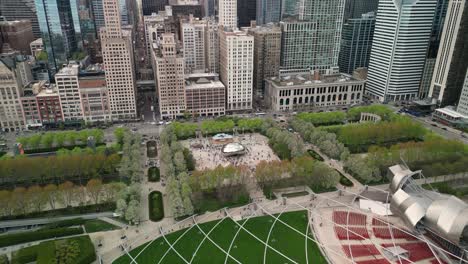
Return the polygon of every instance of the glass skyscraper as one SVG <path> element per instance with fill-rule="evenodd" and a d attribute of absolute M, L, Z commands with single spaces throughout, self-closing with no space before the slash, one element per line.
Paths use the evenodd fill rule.
<path fill-rule="evenodd" d="M 37 16 L 45 49 L 48 55 L 49 68 L 52 75 L 60 69 L 62 65 L 67 63 L 67 59 L 78 49 L 78 40 L 75 30 L 79 25 L 79 20 L 74 23 L 71 4 L 71 0 L 35 0 Z"/>

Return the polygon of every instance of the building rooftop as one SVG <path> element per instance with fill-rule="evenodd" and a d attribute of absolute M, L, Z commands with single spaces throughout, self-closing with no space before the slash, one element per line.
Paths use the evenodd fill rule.
<path fill-rule="evenodd" d="M 79 78 L 79 87 L 80 89 L 97 88 L 106 87 L 106 83 L 105 78 L 104 76 L 94 76 L 90 77 L 85 77 Z"/>
<path fill-rule="evenodd" d="M 56 76 L 64 76 L 75 75 L 75 76 L 79 74 L 80 68 L 79 70 L 80 66 L 77 64 L 70 64 L 60 69 L 60 70 L 57 74 L 56 72 Z"/>
<path fill-rule="evenodd" d="M 314 73 L 300 73 L 288 74 L 283 76 L 277 77 L 271 77 L 266 79 L 267 81 L 272 83 L 278 86 L 283 86 L 304 85 L 315 84 L 332 83 L 336 83 L 357 82 L 362 81 L 348 74 L 343 73 L 325 74 L 323 75 L 316 72 Z"/>
<path fill-rule="evenodd" d="M 468 121 L 468 116 L 464 115 L 463 114 L 458 112 L 451 108 L 447 107 L 443 108 L 441 108 L 434 110 L 437 111 L 453 118 L 467 119 Z"/>
<path fill-rule="evenodd" d="M 58 91 L 58 90 L 55 84 L 51 84 L 51 85 L 44 87 L 45 89 L 40 90 L 38 94 L 37 93 L 37 97 L 44 97 L 55 96 L 59 96 Z"/>
<path fill-rule="evenodd" d="M 219 80 L 219 75 L 215 73 L 195 73 L 193 74 L 189 74 L 185 76 L 186 88 L 186 90 L 197 89 L 219 88 L 225 88 L 224 84 L 220 81 Z"/>

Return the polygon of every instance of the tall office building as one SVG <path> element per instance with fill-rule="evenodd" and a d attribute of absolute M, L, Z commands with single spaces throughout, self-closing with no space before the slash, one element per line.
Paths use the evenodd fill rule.
<path fill-rule="evenodd" d="M 374 97 L 382 101 L 395 101 L 408 100 L 416 97 L 419 89 L 419 85 L 423 70 L 428 46 L 431 33 L 432 23 L 435 13 L 437 0 L 413 0 L 409 1 L 389 0 L 380 0 L 379 5 L 369 66 L 367 92 Z"/>
<path fill-rule="evenodd" d="M 219 0 L 218 4 L 219 10 L 219 25 L 223 27 L 224 28 L 233 29 L 237 28 L 237 0 Z"/>
<path fill-rule="evenodd" d="M 241 27 L 249 27 L 251 23 L 251 21 L 256 20 L 256 1 L 254 0 L 237 0 L 238 20 L 238 26 Z"/>
<path fill-rule="evenodd" d="M 142 4 L 143 14 L 145 16 L 150 15 L 153 13 L 158 13 L 158 11 L 163 11 L 166 5 L 168 5 L 168 0 L 142 0 Z"/>
<path fill-rule="evenodd" d="M 162 119 L 173 119 L 184 115 L 186 108 L 184 70 L 184 58 L 177 48 L 174 34 L 170 33 L 163 33 L 159 48 L 155 47 L 152 51 L 154 75 L 156 80 L 156 86 L 159 103 L 159 108 Z"/>
<path fill-rule="evenodd" d="M 62 68 L 55 76 L 55 81 L 58 92 L 60 99 L 62 109 L 63 119 L 67 122 L 73 123 L 74 122 L 78 122 L 83 119 L 83 113 L 81 105 L 80 96 L 78 76 L 79 72 L 79 65 L 69 65 Z"/>
<path fill-rule="evenodd" d="M 307 69 L 313 69 L 315 64 L 315 59 L 317 51 L 315 43 L 317 43 L 317 26 L 316 22 L 299 21 L 294 19 L 288 19 L 281 22 L 282 39 L 281 44 L 281 66 L 280 68 L 282 72 L 293 72 L 295 71 L 302 72 Z"/>
<path fill-rule="evenodd" d="M 147 49 L 148 60 L 151 61 L 151 50 L 156 43 L 156 46 L 161 37 L 162 33 L 172 33 L 176 34 L 178 31 L 178 26 L 176 21 L 172 14 L 172 6 L 166 6 L 164 11 L 160 11 L 149 16 L 144 16 L 143 20 L 144 20 L 145 33 Z"/>
<path fill-rule="evenodd" d="M 105 21 L 104 16 L 103 5 L 102 0 L 91 0 L 92 2 L 92 7 L 94 18 L 95 25 L 98 35 L 100 34 L 100 29 L 104 27 L 105 27 Z"/>
<path fill-rule="evenodd" d="M 18 83 L 15 63 L 14 59 L 8 58 L 0 58 L 0 129 L 3 131 L 16 131 L 24 129 L 24 118 L 22 112 L 20 97 L 22 96 L 22 88 Z"/>
<path fill-rule="evenodd" d="M 16 50 L 23 54 L 31 55 L 30 43 L 34 41 L 34 38 L 30 21 L 28 20 L 23 20 L 19 21 L 0 21 L 0 52 L 2 51 L 2 47 L 1 42 L 8 43 L 11 49 Z"/>
<path fill-rule="evenodd" d="M 134 60 L 131 31 L 122 29 L 120 11 L 120 7 L 117 3 L 117 0 L 103 0 L 103 6 L 105 21 L 105 28 L 101 28 L 100 34 L 101 40 L 103 60 L 106 74 L 106 84 L 107 84 L 110 109 L 113 120 L 120 119 L 120 120 L 133 119 L 137 117 L 136 100 L 135 78 L 134 67 Z"/>
<path fill-rule="evenodd" d="M 346 72 L 344 73 L 352 74 L 355 69 L 361 67 L 368 67 L 370 55 L 371 51 L 375 25 L 375 13 L 373 12 L 361 15 L 361 18 L 352 18 L 347 20 L 343 26 L 339 58 L 339 62 L 340 72 Z"/>
<path fill-rule="evenodd" d="M 343 23 L 344 1 L 346 0 L 301 0 L 301 6 L 299 14 L 299 20 L 307 21 L 316 23 L 316 38 L 314 39 L 312 47 L 313 51 L 313 63 L 307 66 L 312 69 L 316 69 L 324 71 L 338 66 L 338 59 L 340 48 L 341 32 Z"/>
<path fill-rule="evenodd" d="M 460 96 L 460 99 L 457 106 L 457 112 L 458 112 L 466 116 L 468 116 L 468 69 L 467 69 L 463 86 Z"/>
<path fill-rule="evenodd" d="M 206 22 L 205 39 L 206 44 L 205 47 L 205 53 L 206 69 L 211 73 L 219 73 L 219 28 L 215 18 L 213 17 L 204 18 L 205 24 Z"/>
<path fill-rule="evenodd" d="M 429 93 L 430 88 L 433 75 L 434 69 L 435 64 L 440 43 L 442 33 L 449 0 L 438 0 L 435 16 L 434 17 L 429 45 L 426 57 L 426 61 L 421 79 L 418 97 L 422 99 L 427 98 Z"/>
<path fill-rule="evenodd" d="M 273 77 L 279 75 L 281 52 L 281 28 L 277 25 L 269 24 L 263 27 L 256 27 L 249 30 L 249 34 L 254 35 L 254 65 L 253 82 L 254 96 L 257 98 L 263 98 L 265 89 L 265 85 L 264 80 L 268 77 Z"/>
<path fill-rule="evenodd" d="M 75 30 L 80 27 L 79 20 L 73 19 L 72 5 L 70 0 L 45 0 L 41 1 L 35 1 L 36 5 L 36 9 L 45 50 L 47 52 L 50 71 L 53 76 L 64 64 L 66 64 L 73 53 L 78 51 L 79 44 L 78 43 L 81 37 Z M 74 10 L 76 10 L 76 6 L 74 6 Z"/>
<path fill-rule="evenodd" d="M 83 45 L 83 49 L 87 51 L 88 55 L 90 55 L 92 62 L 95 63 L 100 52 L 100 45 L 98 39 L 97 27 L 95 22 L 95 18 L 93 9 L 92 0 L 76 0 L 77 14 L 79 21 L 80 28 Z"/>
<path fill-rule="evenodd" d="M 258 25 L 261 25 L 273 22 L 279 22 L 281 19 L 281 13 L 282 7 L 281 9 L 282 0 L 256 0 L 257 2 L 257 10 L 256 21 Z M 251 1 L 254 2 L 253 0 Z"/>
<path fill-rule="evenodd" d="M 203 8 L 203 12 L 205 17 L 209 17 L 213 16 L 213 17 L 217 16 L 218 12 L 218 0 L 201 0 L 200 2 Z"/>
<path fill-rule="evenodd" d="M 185 73 L 204 72 L 206 66 L 205 55 L 205 36 L 206 24 L 204 21 L 196 19 L 192 16 L 190 16 L 188 21 L 181 21 L 181 34 L 182 38 L 185 64 Z"/>
<path fill-rule="evenodd" d="M 281 20 L 283 20 L 287 18 L 298 18 L 299 13 L 301 5 L 301 0 L 282 0 L 281 9 Z"/>
<path fill-rule="evenodd" d="M 377 13 L 378 4 L 379 0 L 346 0 L 345 4 L 344 13 L 344 19 L 345 23 L 348 19 L 355 18 L 361 18 L 361 15 L 366 13 L 373 12 Z"/>
<path fill-rule="evenodd" d="M 25 19 L 30 21 L 32 26 L 32 30 L 35 38 L 41 38 L 41 31 L 39 25 L 38 18 L 36 14 L 36 9 L 35 5 L 34 0 L 0 0 L 0 16 L 4 17 L 9 21 L 21 20 Z"/>
<path fill-rule="evenodd" d="M 459 100 L 465 77 L 466 71 L 468 67 L 468 45 L 467 41 L 468 31 L 468 8 L 465 0 L 453 0 L 449 2 L 443 31 L 434 70 L 431 86 L 429 93 L 429 97 L 437 100 L 438 104 L 443 107 L 449 105 L 455 105 Z"/>
<path fill-rule="evenodd" d="M 253 59 L 254 37 L 240 31 L 220 31 L 220 77 L 227 90 L 226 95 L 227 111 L 247 110 L 252 109 L 253 91 L 252 87 L 253 83 Z"/>

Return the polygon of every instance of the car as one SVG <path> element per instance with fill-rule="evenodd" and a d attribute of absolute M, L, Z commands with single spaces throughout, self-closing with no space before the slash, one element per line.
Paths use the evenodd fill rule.
<path fill-rule="evenodd" d="M 136 132 L 138 129 L 136 127 L 132 127 L 132 129 L 130 129 L 134 132 Z"/>
<path fill-rule="evenodd" d="M 163 121 L 159 121 L 158 124 L 160 125 L 164 125 L 164 122 Z"/>
<path fill-rule="evenodd" d="M 432 123 L 431 126 L 438 127 L 437 124 Z"/>
<path fill-rule="evenodd" d="M 156 122 L 152 122 L 149 124 L 153 125 L 156 125 Z"/>
<path fill-rule="evenodd" d="M 442 127 L 443 130 L 447 131 L 448 129 L 446 127 Z"/>
<path fill-rule="evenodd" d="M 171 121 L 168 121 L 164 124 L 168 125 L 172 123 Z"/>

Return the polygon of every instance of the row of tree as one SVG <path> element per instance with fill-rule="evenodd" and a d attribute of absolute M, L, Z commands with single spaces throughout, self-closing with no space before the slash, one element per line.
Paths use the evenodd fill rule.
<path fill-rule="evenodd" d="M 263 188 L 267 187 L 271 189 L 305 185 L 312 187 L 314 189 L 327 189 L 334 186 L 338 183 L 340 176 L 336 171 L 325 164 L 307 156 L 304 156 L 295 158 L 290 161 L 286 160 L 280 161 L 270 161 L 272 162 L 261 161 L 257 166 L 255 172 L 255 176 L 259 185 Z"/>
<path fill-rule="evenodd" d="M 21 143 L 24 149 L 31 149 L 59 147 L 67 146 L 82 145 L 86 144 L 88 138 L 92 136 L 97 144 L 103 143 L 104 139 L 104 132 L 99 129 L 92 129 L 88 130 L 74 131 L 52 132 L 48 132 L 41 134 L 35 134 L 29 137 L 21 137 L 17 138 L 17 142 Z"/>
<path fill-rule="evenodd" d="M 316 126 L 323 126 L 339 124 L 343 124 L 346 120 L 347 116 L 344 112 L 330 112 L 316 113 L 312 113 L 302 112 L 304 113 L 299 113 L 296 117 L 301 120 L 311 123 Z"/>
<path fill-rule="evenodd" d="M 412 170 L 417 170 L 422 169 L 425 176 L 431 177 L 463 172 L 467 172 L 468 156 L 468 147 L 454 140 L 447 140 L 439 138 L 432 138 L 422 142 L 412 142 L 402 143 L 394 145 L 389 148 L 375 146 L 370 148 L 367 155 L 351 155 L 349 159 L 345 162 L 345 169 L 350 173 L 363 182 L 368 183 L 381 181 L 386 174 L 387 168 L 404 160 Z"/>
<path fill-rule="evenodd" d="M 44 186 L 34 185 L 27 188 L 23 187 L 18 187 L 12 190 L 0 190 L 0 215 L 4 216 L 17 215 L 22 215 L 35 212 L 40 212 L 44 210 L 52 210 L 60 208 L 97 204 L 116 201 L 119 193 L 125 188 L 125 184 L 119 183 L 115 183 L 103 184 L 101 180 L 97 179 L 91 179 L 84 185 L 75 185 L 71 182 L 67 181 L 58 185 L 52 184 L 48 184 Z"/>
<path fill-rule="evenodd" d="M 385 145 L 414 140 L 423 140 L 427 132 L 425 128 L 418 124 L 407 118 L 399 118 L 398 120 L 375 123 L 364 123 L 360 124 L 343 126 L 338 132 L 338 137 L 339 141 L 345 144 L 353 153 L 358 152 L 367 151 L 367 148 L 372 145 Z"/>
<path fill-rule="evenodd" d="M 119 155 L 114 153 L 109 155 L 103 154 L 89 154 L 86 150 L 82 153 L 75 153 L 75 155 L 62 155 L 43 157 L 30 157 L 18 156 L 0 160 L 0 185 L 5 186 L 11 186 L 37 184 L 60 183 L 68 180 L 72 180 L 76 182 L 82 183 L 91 178 L 100 178 L 104 175 L 111 175 L 115 173 L 120 161 Z"/>
<path fill-rule="evenodd" d="M 116 212 L 129 222 L 135 224 L 140 221 L 140 201 L 141 185 L 140 183 L 143 178 L 142 154 L 140 145 L 141 137 L 137 134 L 130 133 L 127 129 L 122 129 L 122 137 L 116 136 L 118 141 L 122 141 L 122 157 L 118 171 L 121 177 L 125 177 L 130 179 L 131 183 L 120 192 L 116 204 Z"/>
<path fill-rule="evenodd" d="M 190 186 L 189 177 L 188 173 L 189 169 L 193 169 L 195 165 L 193 159 L 190 154 L 191 153 L 186 151 L 184 156 L 184 147 L 177 141 L 177 137 L 174 131 L 174 127 L 171 125 L 164 129 L 160 136 L 161 147 L 160 156 L 161 175 L 165 178 L 167 183 L 166 190 L 167 195 L 170 201 L 171 209 L 174 217 L 177 218 L 194 214 L 194 207 L 192 201 L 192 190 Z"/>
<path fill-rule="evenodd" d="M 344 144 L 338 141 L 335 134 L 330 133 L 325 130 L 315 128 L 313 124 L 310 123 L 297 118 L 294 118 L 290 123 L 294 130 L 296 131 L 301 135 L 303 139 L 313 144 L 318 147 L 321 151 L 329 157 L 334 159 L 341 160 L 346 160 L 349 155 L 349 151 L 344 145 Z"/>

